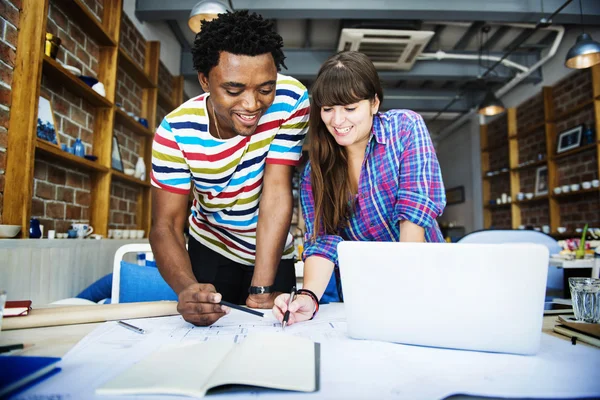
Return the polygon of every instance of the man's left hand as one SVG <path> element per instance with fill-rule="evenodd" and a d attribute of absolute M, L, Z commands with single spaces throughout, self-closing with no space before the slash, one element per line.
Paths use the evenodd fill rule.
<path fill-rule="evenodd" d="M 251 308 L 262 309 L 269 309 L 273 307 L 275 298 L 282 293 L 280 292 L 272 292 L 274 293 L 262 294 L 250 294 L 246 301 L 246 305 Z"/>

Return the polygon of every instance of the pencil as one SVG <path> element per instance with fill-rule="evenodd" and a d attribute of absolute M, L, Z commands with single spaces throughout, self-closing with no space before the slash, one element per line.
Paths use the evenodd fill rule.
<path fill-rule="evenodd" d="M 257 316 L 264 317 L 264 313 L 253 310 L 246 307 L 244 307 L 225 301 L 222 300 L 219 304 L 225 306 L 244 312 L 246 312 Z"/>
<path fill-rule="evenodd" d="M 34 345 L 31 344 L 11 344 L 13 345 L 8 345 L 0 346 L 0 353 L 10 352 L 11 351 L 25 349 L 30 347 Z"/>

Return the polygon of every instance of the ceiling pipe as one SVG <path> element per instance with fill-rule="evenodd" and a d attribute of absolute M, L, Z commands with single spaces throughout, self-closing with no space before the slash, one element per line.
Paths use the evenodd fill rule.
<path fill-rule="evenodd" d="M 418 61 L 433 60 L 437 60 L 439 61 L 448 59 L 461 60 L 472 60 L 477 61 L 481 60 L 494 61 L 500 61 L 504 66 L 516 69 L 526 73 L 529 69 L 529 67 L 519 64 L 507 59 L 501 59 L 501 57 L 495 56 L 491 56 L 483 55 L 481 56 L 473 54 L 459 54 L 447 53 L 443 51 L 439 50 L 434 53 L 422 53 L 417 59 Z"/>
<path fill-rule="evenodd" d="M 554 57 L 561 43 L 564 36 L 565 28 L 562 26 L 550 26 L 543 29 L 549 30 L 553 30 L 557 32 L 557 34 L 550 49 L 546 55 L 533 65 L 525 72 L 519 74 L 505 85 L 495 92 L 496 96 L 500 98 L 511 90 L 532 73 L 541 67 L 552 58 Z M 470 119 L 472 115 L 476 113 L 476 108 L 473 108 L 441 131 L 435 138 L 436 141 L 440 141 L 444 139 L 454 131 Z"/>

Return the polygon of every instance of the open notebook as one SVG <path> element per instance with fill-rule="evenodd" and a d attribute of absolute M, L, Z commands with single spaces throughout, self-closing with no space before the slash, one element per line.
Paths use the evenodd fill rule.
<path fill-rule="evenodd" d="M 257 334 L 250 335 L 238 344 L 222 341 L 200 342 L 187 342 L 163 347 L 96 390 L 97 395 L 140 395 L 161 394 L 203 397 L 209 389 L 225 385 L 244 385 L 293 391 L 312 392 L 318 390 L 320 354 L 318 344 L 304 338 L 280 334 Z"/>

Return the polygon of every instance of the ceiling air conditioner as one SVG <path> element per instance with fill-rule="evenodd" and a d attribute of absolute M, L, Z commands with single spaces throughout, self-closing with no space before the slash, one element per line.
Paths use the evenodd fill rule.
<path fill-rule="evenodd" d="M 373 29 L 358 29 L 344 28 L 341 33 L 338 47 L 338 51 L 342 51 L 349 50 L 362 52 L 368 56 L 374 64 L 377 69 L 382 70 L 390 69 L 397 70 L 410 70 L 419 55 L 425 48 L 429 41 L 433 36 L 435 32 L 429 31 L 395 30 Z"/>

